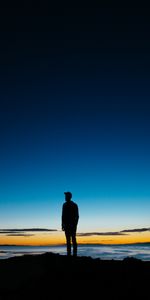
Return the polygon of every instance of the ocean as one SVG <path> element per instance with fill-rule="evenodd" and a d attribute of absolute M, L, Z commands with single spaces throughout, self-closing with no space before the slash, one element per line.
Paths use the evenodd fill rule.
<path fill-rule="evenodd" d="M 105 260 L 110 260 L 112 259 L 117 260 L 122 260 L 127 257 L 132 257 L 143 260 L 144 261 L 150 261 L 150 243 L 145 243 L 141 244 L 119 245 L 78 245 L 78 256 L 89 256 L 93 258 L 99 258 Z M 11 257 L 24 255 L 29 254 L 35 255 L 37 254 L 41 254 L 47 252 L 57 253 L 62 255 L 66 255 L 66 247 L 65 245 L 63 246 L 0 246 L 0 259 L 6 259 Z"/>

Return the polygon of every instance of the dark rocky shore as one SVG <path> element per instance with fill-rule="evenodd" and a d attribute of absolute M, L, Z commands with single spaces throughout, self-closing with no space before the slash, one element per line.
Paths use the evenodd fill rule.
<path fill-rule="evenodd" d="M 39 255 L 25 255 L 21 257 L 15 257 L 0 261 L 0 299 L 66 299 L 84 299 L 88 298 L 107 299 L 139 298 L 143 299 L 149 296 L 150 270 L 150 262 L 146 262 L 131 258 L 124 259 L 123 261 L 106 261 L 89 257 L 80 257 L 74 258 L 51 253 L 47 253 Z"/>

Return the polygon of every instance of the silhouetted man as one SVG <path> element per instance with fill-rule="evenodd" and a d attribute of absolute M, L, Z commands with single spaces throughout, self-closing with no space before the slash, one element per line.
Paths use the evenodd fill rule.
<path fill-rule="evenodd" d="M 65 231 L 66 240 L 67 244 L 67 255 L 70 256 L 71 254 L 71 241 L 73 245 L 73 256 L 77 256 L 77 248 L 76 233 L 79 216 L 78 207 L 76 203 L 71 200 L 72 198 L 72 193 L 70 192 L 65 192 L 65 201 L 67 201 L 63 204 L 62 211 L 62 230 Z"/>

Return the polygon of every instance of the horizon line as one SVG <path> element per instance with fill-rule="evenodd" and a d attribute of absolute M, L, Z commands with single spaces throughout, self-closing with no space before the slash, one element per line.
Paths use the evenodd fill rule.
<path fill-rule="evenodd" d="M 146 244 L 150 244 L 150 241 L 146 241 L 148 242 L 136 242 L 120 243 L 78 243 L 78 246 L 97 246 L 95 245 L 104 246 L 111 246 L 115 245 L 113 246 L 122 245 L 129 245 Z M 21 244 L 0 244 L 0 247 L 6 246 L 25 247 L 53 247 L 66 246 L 66 244 L 65 243 L 62 243 L 58 244 L 41 244 L 37 245 L 33 244 L 28 245 L 24 244 L 23 245 Z"/>

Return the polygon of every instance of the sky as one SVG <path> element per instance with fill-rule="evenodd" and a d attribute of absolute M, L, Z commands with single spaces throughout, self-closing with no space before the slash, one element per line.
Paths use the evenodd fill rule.
<path fill-rule="evenodd" d="M 117 243 L 150 242 L 150 114 L 150 92 L 149 87 L 150 71 L 150 41 L 149 37 L 150 23 L 149 16 L 146 9 L 128 7 L 109 7 L 105 5 L 89 7 L 66 6 L 58 7 L 51 7 L 44 3 L 37 7 L 24 1 L 19 6 L 5 7 L 1 10 L 0 31 L 1 46 L 0 51 L 0 213 L 0 244 L 29 244 L 37 245 L 60 244 L 65 242 L 64 232 L 61 231 L 61 212 L 64 201 L 64 191 L 71 191 L 73 195 L 72 200 L 78 204 L 80 216 L 77 233 L 78 243 Z"/>

